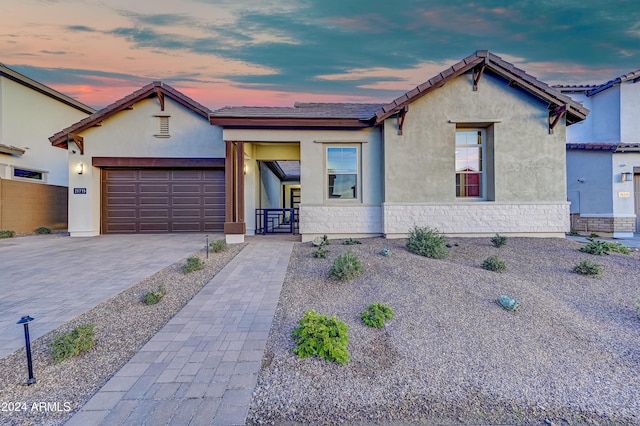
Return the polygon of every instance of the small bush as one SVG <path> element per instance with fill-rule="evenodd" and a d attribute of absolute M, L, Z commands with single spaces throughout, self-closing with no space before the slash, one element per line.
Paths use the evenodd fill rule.
<path fill-rule="evenodd" d="M 347 281 L 354 278 L 362 273 L 363 269 L 361 261 L 353 254 L 349 252 L 346 252 L 335 259 L 329 273 L 332 277 L 341 281 Z"/>
<path fill-rule="evenodd" d="M 392 319 L 394 316 L 394 312 L 391 307 L 380 303 L 375 303 L 369 306 L 368 306 L 366 310 L 361 313 L 360 316 L 364 323 L 370 327 L 381 328 L 383 327 L 386 319 Z"/>
<path fill-rule="evenodd" d="M 329 251 L 330 250 L 325 249 L 321 246 L 319 246 L 316 250 L 312 252 L 313 257 L 318 258 L 326 258 Z"/>
<path fill-rule="evenodd" d="M 410 234 L 406 244 L 408 251 L 423 256 L 436 259 L 443 259 L 448 257 L 449 253 L 444 235 L 435 229 L 433 229 L 426 227 L 418 227 L 416 226 L 410 230 Z"/>
<path fill-rule="evenodd" d="M 381 255 L 385 256 L 385 257 L 390 255 L 391 253 L 390 249 L 388 248 L 383 248 L 380 253 Z"/>
<path fill-rule="evenodd" d="M 589 237 L 591 239 L 599 238 L 600 236 L 596 233 L 591 233 Z"/>
<path fill-rule="evenodd" d="M 36 229 L 35 232 L 38 234 L 51 234 L 51 232 L 52 232 L 50 228 L 46 227 L 43 226 Z"/>
<path fill-rule="evenodd" d="M 189 258 L 188 256 L 186 263 L 183 267 L 183 272 L 186 274 L 199 270 L 203 269 L 204 265 L 203 260 L 196 256 L 190 256 Z"/>
<path fill-rule="evenodd" d="M 638 296 L 636 300 L 636 308 L 638 312 L 638 319 L 640 319 L 640 296 Z"/>
<path fill-rule="evenodd" d="M 10 230 L 0 230 L 0 239 L 5 238 L 12 238 L 15 236 L 15 232 Z"/>
<path fill-rule="evenodd" d="M 505 261 L 494 255 L 495 256 L 491 256 L 484 261 L 482 265 L 483 269 L 496 272 L 502 272 L 507 269 L 507 265 Z"/>
<path fill-rule="evenodd" d="M 52 351 L 51 356 L 54 360 L 55 364 L 75 356 L 93 347 L 96 343 L 93 323 L 77 327 L 69 333 L 57 337 L 50 345 Z"/>
<path fill-rule="evenodd" d="M 576 229 L 572 228 L 569 233 L 570 236 L 576 236 L 580 235 L 578 231 Z"/>
<path fill-rule="evenodd" d="M 225 240 L 217 240 L 212 242 L 211 242 L 209 246 L 211 251 L 215 253 L 221 252 L 227 249 L 227 245 Z"/>
<path fill-rule="evenodd" d="M 495 235 L 495 236 L 491 238 L 491 242 L 493 243 L 495 247 L 499 248 L 503 246 L 507 243 L 507 236 L 502 236 L 498 234 Z"/>
<path fill-rule="evenodd" d="M 602 266 L 594 263 L 589 260 L 583 260 L 574 267 L 573 271 L 580 274 L 590 276 L 597 276 L 602 274 L 603 270 Z"/>
<path fill-rule="evenodd" d="M 143 303 L 147 305 L 153 305 L 158 303 L 166 294 L 166 290 L 164 286 L 163 285 L 159 285 L 159 287 L 154 291 L 150 291 L 146 293 L 143 299 Z"/>
<path fill-rule="evenodd" d="M 350 360 L 350 354 L 347 349 L 348 341 L 348 328 L 345 322 L 339 321 L 335 316 L 329 317 L 324 315 L 320 315 L 314 310 L 308 310 L 304 314 L 303 318 L 298 322 L 299 326 L 293 330 L 291 337 L 295 339 L 296 347 L 292 350 L 300 358 L 306 358 L 314 355 L 322 357 L 331 362 L 335 361 L 344 365 Z"/>
<path fill-rule="evenodd" d="M 351 238 L 348 238 L 350 239 L 344 241 L 343 244 L 344 245 L 358 245 L 362 243 L 358 240 L 355 240 Z"/>
<path fill-rule="evenodd" d="M 630 254 L 631 252 L 629 248 L 619 243 L 596 240 L 592 238 L 589 238 L 590 243 L 580 248 L 579 251 L 591 254 L 598 255 L 607 255 L 611 252 L 616 252 L 624 254 Z"/>

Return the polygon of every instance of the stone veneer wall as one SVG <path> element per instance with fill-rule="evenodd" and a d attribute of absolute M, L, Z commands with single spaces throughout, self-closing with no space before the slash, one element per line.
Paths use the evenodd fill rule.
<path fill-rule="evenodd" d="M 310 241 L 316 236 L 325 234 L 329 236 L 337 237 L 351 235 L 366 235 L 373 236 L 382 234 L 382 208 L 379 206 L 317 206 L 301 205 L 299 212 L 299 231 L 302 235 L 302 241 Z"/>
<path fill-rule="evenodd" d="M 415 226 L 426 226 L 437 229 L 446 234 L 471 235 L 493 235 L 497 233 L 538 236 L 562 236 L 569 231 L 569 203 L 512 203 L 486 202 L 468 203 L 463 202 L 443 204 L 424 203 L 418 204 L 396 203 L 383 203 L 384 233 L 387 238 L 401 238 L 406 236 L 409 229 Z"/>
<path fill-rule="evenodd" d="M 608 233 L 625 232 L 633 233 L 636 229 L 635 217 L 596 217 L 582 216 L 579 214 L 571 214 L 571 229 L 580 232 L 604 232 Z"/>

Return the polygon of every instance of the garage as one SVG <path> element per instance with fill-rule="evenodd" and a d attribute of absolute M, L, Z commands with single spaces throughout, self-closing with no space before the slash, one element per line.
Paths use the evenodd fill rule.
<path fill-rule="evenodd" d="M 101 189 L 102 197 L 101 234 L 126 233 L 223 232 L 225 216 L 225 182 L 224 169 L 220 168 L 197 169 L 193 168 L 149 168 L 145 169 L 123 168 L 108 168 L 102 168 Z"/>

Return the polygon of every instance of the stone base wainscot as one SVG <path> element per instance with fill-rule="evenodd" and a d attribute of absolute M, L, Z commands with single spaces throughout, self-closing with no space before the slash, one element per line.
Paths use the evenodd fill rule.
<path fill-rule="evenodd" d="M 614 217 L 606 215 L 589 215 L 571 214 L 571 229 L 580 233 L 610 233 L 616 238 L 632 238 L 636 228 L 636 220 L 635 215 Z"/>
<path fill-rule="evenodd" d="M 317 236 L 326 235 L 331 238 L 368 237 L 382 235 L 382 208 L 379 206 L 327 206 L 301 205 L 299 212 L 299 231 L 302 236 L 302 241 L 311 241 Z"/>

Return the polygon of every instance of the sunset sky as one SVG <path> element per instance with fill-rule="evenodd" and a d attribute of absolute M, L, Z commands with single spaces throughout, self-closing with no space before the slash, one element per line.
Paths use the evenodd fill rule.
<path fill-rule="evenodd" d="M 275 0 L 0 0 L 0 63 L 94 107 L 102 108 L 156 79 L 165 82 L 212 109 L 228 105 L 258 105 L 291 106 L 295 101 L 338 102 L 387 102 L 434 76 L 445 68 L 480 49 L 489 50 L 549 84 L 574 84 L 601 83 L 640 68 L 640 6 L 636 0 L 513 0 L 509 1 L 417 0 Z"/>

